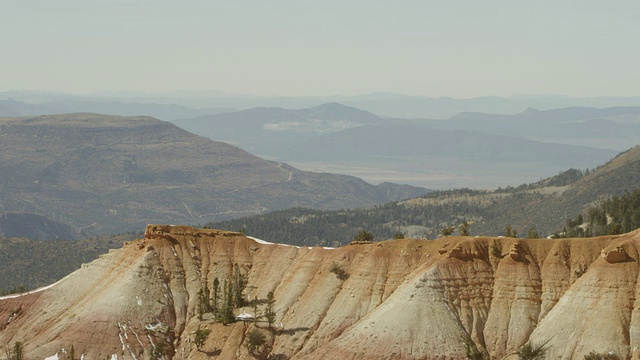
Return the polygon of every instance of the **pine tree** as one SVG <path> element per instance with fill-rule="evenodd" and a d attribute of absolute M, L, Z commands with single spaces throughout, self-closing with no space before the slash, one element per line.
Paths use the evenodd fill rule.
<path fill-rule="evenodd" d="M 245 305 L 244 296 L 244 291 L 247 284 L 247 280 L 246 276 L 240 273 L 238 264 L 235 264 L 234 267 L 233 288 L 234 297 L 233 302 L 235 307 L 237 308 L 241 307 Z"/>
<path fill-rule="evenodd" d="M 469 236 L 470 234 L 469 230 L 470 226 L 468 222 L 466 221 L 465 221 L 459 226 L 459 230 L 460 236 Z"/>
<path fill-rule="evenodd" d="M 219 289 L 220 285 L 217 276 L 213 281 L 213 296 L 211 300 L 212 306 L 212 311 L 214 318 L 218 318 L 218 302 L 220 298 L 220 293 L 219 295 L 220 287 Z"/>
<path fill-rule="evenodd" d="M 198 302 L 197 304 L 198 308 L 198 318 L 201 322 L 203 320 L 204 308 L 204 297 L 202 289 L 199 289 L 198 292 L 197 296 Z"/>
<path fill-rule="evenodd" d="M 275 323 L 276 317 L 276 313 L 274 308 L 275 302 L 274 295 L 273 291 L 270 291 L 267 296 L 266 306 L 265 311 L 265 315 L 264 315 L 267 320 L 269 328 L 272 328 L 274 323 Z"/>
<path fill-rule="evenodd" d="M 233 287 L 230 281 L 225 280 L 224 285 L 224 293 L 223 306 L 221 312 L 220 321 L 225 325 L 235 322 L 235 317 L 233 311 L 233 299 L 234 301 Z"/>
<path fill-rule="evenodd" d="M 259 302 L 256 296 L 251 302 L 251 305 L 253 309 L 254 321 L 255 322 L 260 317 L 259 310 L 258 305 L 259 307 Z"/>

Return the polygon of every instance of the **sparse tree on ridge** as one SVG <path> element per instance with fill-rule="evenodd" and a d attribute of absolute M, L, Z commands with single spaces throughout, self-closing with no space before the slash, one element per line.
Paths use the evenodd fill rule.
<path fill-rule="evenodd" d="M 354 236 L 353 241 L 358 242 L 369 242 L 373 241 L 374 237 L 374 235 L 370 232 L 365 230 L 361 230 Z"/>
<path fill-rule="evenodd" d="M 444 237 L 452 235 L 454 231 L 454 227 L 449 225 L 446 225 L 442 228 L 441 233 Z"/>
<path fill-rule="evenodd" d="M 468 222 L 466 221 L 465 221 L 459 226 L 459 230 L 460 236 L 469 236 L 470 234 L 469 230 L 470 226 Z"/>

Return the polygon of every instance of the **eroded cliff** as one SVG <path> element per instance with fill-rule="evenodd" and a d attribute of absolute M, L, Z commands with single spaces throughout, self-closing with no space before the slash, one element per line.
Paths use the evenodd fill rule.
<path fill-rule="evenodd" d="M 198 292 L 215 278 L 230 279 L 235 265 L 248 279 L 246 298 L 264 299 L 271 290 L 275 296 L 276 324 L 271 355 L 286 358 L 322 359 L 335 358 L 364 359 L 465 359 L 464 337 L 468 336 L 497 359 L 508 355 L 528 341 L 549 343 L 548 358 L 580 358 L 591 351 L 616 353 L 620 356 L 639 358 L 640 322 L 638 298 L 638 250 L 640 231 L 620 236 L 562 240 L 479 237 L 451 237 L 433 241 L 407 239 L 346 246 L 338 249 L 297 247 L 259 242 L 238 233 L 178 226 L 149 225 L 144 238 L 127 244 L 121 249 L 102 256 L 46 290 L 0 300 L 0 345 L 23 341 L 28 358 L 43 358 L 57 354 L 61 359 L 70 346 L 87 358 L 144 359 L 164 345 L 167 355 L 176 359 L 212 357 L 226 359 L 251 358 L 244 345 L 246 333 L 256 325 L 241 322 L 225 326 L 208 317 L 198 320 Z M 193 341 L 197 328 L 213 330 L 199 352 Z M 334 262 L 347 272 L 342 279 L 329 271 Z M 250 307 L 235 312 L 253 312 Z"/>

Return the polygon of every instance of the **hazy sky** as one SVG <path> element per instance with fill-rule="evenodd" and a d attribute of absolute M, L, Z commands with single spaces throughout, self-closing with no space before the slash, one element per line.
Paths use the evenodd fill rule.
<path fill-rule="evenodd" d="M 100 91 L 140 91 L 160 93 L 181 90 L 218 90 L 232 93 L 266 95 L 350 95 L 374 92 L 390 92 L 416 95 L 466 97 L 489 95 L 538 94 L 561 94 L 573 96 L 640 96 L 640 1 L 587 1 L 539 0 L 533 1 L 425 0 L 409 1 L 289 0 L 285 1 L 143 0 L 3 0 L 0 6 L 0 91 L 23 89 L 81 93 Z"/>

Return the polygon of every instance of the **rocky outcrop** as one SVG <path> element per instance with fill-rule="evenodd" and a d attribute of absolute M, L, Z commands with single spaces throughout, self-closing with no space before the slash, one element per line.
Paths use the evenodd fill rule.
<path fill-rule="evenodd" d="M 602 252 L 602 258 L 606 260 L 609 263 L 618 263 L 625 262 L 629 260 L 632 260 L 626 252 L 623 246 L 616 246 L 614 249 L 610 249 L 606 251 L 604 249 Z"/>
<path fill-rule="evenodd" d="M 222 359 L 251 358 L 244 345 L 247 333 L 256 324 L 238 323 L 224 326 L 207 317 L 198 320 L 198 293 L 207 283 L 210 289 L 214 279 L 230 279 L 235 268 L 249 280 L 245 297 L 263 299 L 273 290 L 276 301 L 276 328 L 271 334 L 271 356 L 283 358 L 323 359 L 333 358 L 366 359 L 465 359 L 464 338 L 469 338 L 497 359 L 506 356 L 528 341 L 549 343 L 549 358 L 581 358 L 590 351 L 613 352 L 622 358 L 638 357 L 640 322 L 637 288 L 639 232 L 613 237 L 547 240 L 482 237 L 453 237 L 432 241 L 406 239 L 351 245 L 340 248 L 299 247 L 265 243 L 234 232 L 165 225 L 148 225 L 144 238 L 130 243 L 89 264 L 48 289 L 0 300 L 0 345 L 23 340 L 27 357 L 44 359 L 72 346 L 87 358 L 143 359 L 164 344 L 169 359 L 195 359 L 215 356 Z M 199 352 L 193 341 L 197 328 L 213 330 Z M 509 250 L 506 256 L 496 256 L 490 249 L 494 246 Z M 334 263 L 348 275 L 340 277 L 330 271 Z M 254 312 L 249 306 L 236 312 Z"/>

